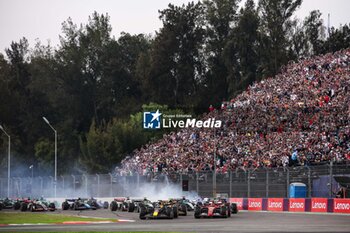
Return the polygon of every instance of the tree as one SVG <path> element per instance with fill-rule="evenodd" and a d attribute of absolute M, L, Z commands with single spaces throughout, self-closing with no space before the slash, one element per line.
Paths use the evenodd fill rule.
<path fill-rule="evenodd" d="M 228 69 L 229 91 L 230 95 L 236 94 L 235 92 L 246 88 L 250 84 L 256 80 L 258 75 L 259 55 L 258 53 L 259 49 L 259 34 L 258 30 L 259 26 L 259 17 L 253 0 L 248 0 L 243 8 L 239 12 L 237 25 L 234 29 L 229 41 L 226 45 L 223 52 L 223 56 L 227 71 Z"/>
<path fill-rule="evenodd" d="M 326 41 L 325 41 L 321 51 L 323 53 L 331 52 L 335 52 L 342 49 L 350 48 L 350 24 L 345 24 L 345 25 L 337 29 L 333 27 L 331 28 L 329 32 L 329 36 Z"/>
<path fill-rule="evenodd" d="M 315 55 L 320 54 L 321 50 L 323 46 L 323 39 L 325 38 L 324 31 L 323 20 L 321 17 L 322 13 L 318 10 L 314 10 L 310 12 L 309 16 L 305 18 L 304 23 L 305 31 L 305 35 L 306 35 L 311 48 L 310 55 Z"/>
<path fill-rule="evenodd" d="M 310 44 L 306 35 L 305 30 L 304 24 L 300 23 L 300 21 L 298 20 L 294 20 L 291 25 L 290 31 L 291 45 L 291 53 L 293 53 L 289 56 L 296 59 L 299 58 L 306 57 L 310 56 Z"/>
<path fill-rule="evenodd" d="M 190 106 L 196 103 L 198 92 L 198 84 L 202 78 L 203 73 L 201 59 L 201 52 L 203 45 L 204 37 L 203 20 L 202 16 L 203 8 L 201 3 L 189 3 L 180 7 L 169 4 L 168 8 L 160 12 L 160 18 L 163 23 L 163 27 L 157 35 L 153 44 L 151 55 L 150 83 L 152 83 L 153 89 L 153 96 L 152 100 L 162 103 L 167 103 L 173 106 Z"/>
<path fill-rule="evenodd" d="M 228 98 L 229 92 L 229 85 L 231 90 L 234 89 L 235 84 L 234 75 L 232 75 L 232 69 L 237 58 L 233 49 L 232 37 L 236 37 L 233 33 L 233 26 L 236 24 L 237 12 L 239 0 L 214 0 L 212 1 L 204 1 L 206 11 L 207 31 L 206 60 L 208 72 L 207 71 L 205 84 L 207 91 L 205 94 L 209 98 L 206 102 L 217 104 L 221 102 L 224 99 Z M 226 53 L 225 59 L 223 54 L 224 48 L 231 51 L 228 57 Z"/>
<path fill-rule="evenodd" d="M 260 41 L 261 54 L 261 58 L 263 65 L 263 72 L 264 76 L 273 76 L 278 72 L 280 67 L 288 62 L 289 58 L 288 53 L 290 42 L 286 35 L 291 26 L 291 18 L 295 11 L 301 4 L 303 0 L 260 0 L 259 3 L 259 7 L 258 7 L 262 24 L 261 25 L 260 29 L 262 33 Z"/>

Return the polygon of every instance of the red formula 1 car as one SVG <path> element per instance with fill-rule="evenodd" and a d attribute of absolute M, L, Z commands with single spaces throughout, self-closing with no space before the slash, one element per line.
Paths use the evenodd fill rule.
<path fill-rule="evenodd" d="M 197 204 L 195 208 L 194 218 L 209 217 L 217 217 L 226 218 L 231 216 L 231 214 L 230 203 L 227 202 L 223 200 L 212 200 L 205 202 L 202 204 Z"/>

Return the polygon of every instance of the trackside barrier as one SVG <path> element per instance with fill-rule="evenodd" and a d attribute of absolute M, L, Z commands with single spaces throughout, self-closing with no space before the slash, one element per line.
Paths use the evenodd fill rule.
<path fill-rule="evenodd" d="M 259 211 L 263 210 L 263 203 L 262 198 L 248 198 L 248 210 L 253 211 Z"/>
<path fill-rule="evenodd" d="M 268 202 L 267 209 L 269 211 L 283 211 L 284 209 L 284 199 L 282 198 L 268 198 Z"/>
<path fill-rule="evenodd" d="M 328 199 L 326 198 L 312 198 L 311 201 L 311 207 L 310 211 L 313 212 L 327 212 L 328 210 Z"/>
<path fill-rule="evenodd" d="M 338 213 L 350 213 L 350 199 L 334 199 L 333 206 L 333 212 Z"/>
<path fill-rule="evenodd" d="M 287 211 L 292 212 L 305 212 L 307 208 L 306 207 L 306 203 L 305 198 L 289 198 L 289 210 Z"/>
<path fill-rule="evenodd" d="M 339 199 L 317 198 L 230 198 L 230 203 L 237 203 L 238 210 L 259 211 L 273 211 L 306 212 L 324 212 L 345 213 L 350 214 L 350 199 Z"/>

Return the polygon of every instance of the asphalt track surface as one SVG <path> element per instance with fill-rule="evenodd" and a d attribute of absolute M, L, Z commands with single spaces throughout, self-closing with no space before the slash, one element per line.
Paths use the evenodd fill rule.
<path fill-rule="evenodd" d="M 117 212 L 112 213 L 110 210 L 98 210 L 94 211 L 91 210 L 87 211 L 56 211 L 56 213 L 61 213 L 71 215 L 89 216 L 135 220 L 135 222 L 124 222 L 100 224 L 76 225 L 46 225 L 24 226 L 6 226 L 0 227 L 0 232 L 14 232 L 19 231 L 24 232 L 28 231 L 33 232 L 64 231 L 157 231 L 164 232 L 168 231 L 185 232 L 200 232 L 207 233 L 211 232 L 215 233 L 220 232 L 310 232 L 350 232 L 350 215 L 331 214 L 297 213 L 253 212 L 242 211 L 226 219 L 194 219 L 192 211 L 188 216 L 181 216 L 177 219 L 169 220 L 140 220 L 137 213 Z M 46 213 L 50 215 L 55 213 Z"/>

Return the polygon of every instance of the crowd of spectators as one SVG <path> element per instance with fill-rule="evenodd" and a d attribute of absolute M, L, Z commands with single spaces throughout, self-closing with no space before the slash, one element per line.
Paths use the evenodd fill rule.
<path fill-rule="evenodd" d="M 208 113 L 203 115 L 203 119 L 213 118 L 223 120 L 222 128 L 214 129 L 205 129 L 187 128 L 165 135 L 158 141 L 144 146 L 123 160 L 120 167 L 116 168 L 116 172 L 122 175 L 138 173 L 143 175 L 149 172 L 171 173 L 176 172 L 188 173 L 213 170 L 216 163 L 216 171 L 224 173 L 230 170 L 266 167 L 309 166 L 332 161 L 336 163 L 343 163 L 350 160 L 350 49 L 345 50 L 295 62 L 290 62 L 278 75 L 250 85 L 247 90 L 230 101 L 223 102 L 220 108 L 216 109 L 211 105 Z"/>

